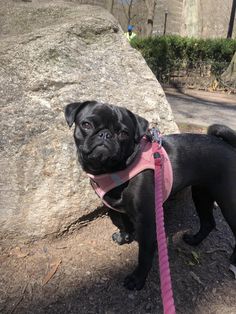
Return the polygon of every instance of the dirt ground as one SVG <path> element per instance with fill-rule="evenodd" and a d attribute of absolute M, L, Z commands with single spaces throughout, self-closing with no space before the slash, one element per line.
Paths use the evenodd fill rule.
<path fill-rule="evenodd" d="M 24 244 L 8 249 L 1 248 L 0 289 L 0 313 L 82 313 L 86 314 L 145 313 L 162 313 L 158 268 L 156 258 L 144 289 L 138 292 L 129 291 L 124 288 L 122 282 L 125 276 L 134 268 L 137 258 L 137 243 L 119 246 L 112 241 L 111 234 L 116 230 L 107 216 L 104 215 L 80 228 L 53 241 L 43 240 L 28 245 Z M 169 201 L 165 210 L 169 246 L 170 262 L 177 313 L 222 314 L 236 313 L 236 282 L 232 273 L 228 270 L 229 264 L 229 256 L 232 251 L 234 241 L 231 232 L 221 216 L 219 210 L 215 210 L 217 221 L 217 227 L 199 247 L 195 248 L 190 247 L 183 243 L 181 236 L 185 231 L 192 228 L 196 230 L 198 225 L 193 206 L 188 202 L 189 206 L 183 206 L 186 201 L 187 193 L 182 193 L 181 197 Z"/>
<path fill-rule="evenodd" d="M 179 123 L 186 123 L 186 121 L 190 124 L 201 125 L 206 127 L 214 123 L 223 123 L 232 128 L 236 130 L 236 121 L 235 117 L 236 109 L 236 94 L 231 94 L 216 92 L 208 92 L 200 90 L 190 90 L 192 89 L 179 90 L 165 87 L 165 91 L 168 101 L 171 106 L 174 116 L 175 120 Z"/>

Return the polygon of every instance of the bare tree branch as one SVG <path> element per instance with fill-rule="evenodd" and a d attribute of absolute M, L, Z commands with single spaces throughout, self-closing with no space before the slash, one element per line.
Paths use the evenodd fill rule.
<path fill-rule="evenodd" d="M 133 0 L 125 0 L 127 6 L 127 10 L 125 4 L 124 5 L 124 1 L 121 1 L 124 12 L 127 19 L 127 24 L 129 25 L 134 17 L 136 16 L 134 14 L 132 17 L 132 10 L 133 4 Z"/>
<path fill-rule="evenodd" d="M 153 31 L 153 24 L 155 12 L 156 2 L 156 0 L 144 0 L 145 4 L 147 8 L 147 19 L 146 32 L 146 36 L 151 36 Z"/>

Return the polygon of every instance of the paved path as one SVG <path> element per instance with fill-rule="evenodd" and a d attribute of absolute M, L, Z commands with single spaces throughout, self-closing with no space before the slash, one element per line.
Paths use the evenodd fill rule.
<path fill-rule="evenodd" d="M 213 123 L 219 123 L 224 124 L 236 130 L 236 95 L 230 95 L 219 93 L 212 93 L 203 91 L 187 90 L 183 93 L 179 92 L 174 89 L 167 88 L 165 91 L 168 100 L 171 106 L 176 122 L 194 124 L 202 126 L 208 126 Z"/>

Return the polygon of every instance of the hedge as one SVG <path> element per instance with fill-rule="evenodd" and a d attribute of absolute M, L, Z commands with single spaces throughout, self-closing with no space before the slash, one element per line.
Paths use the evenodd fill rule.
<path fill-rule="evenodd" d="M 229 64 L 236 50 L 236 40 L 228 39 L 201 39 L 182 37 L 174 35 L 170 35 L 168 36 L 159 36 L 142 39 L 141 38 L 137 38 L 131 43 L 133 47 L 137 49 L 141 52 L 147 63 L 159 80 L 163 82 L 170 80 L 171 76 L 178 71 L 182 70 L 189 71 L 193 71 L 199 67 L 199 64 L 203 64 L 208 66 L 208 71 L 216 77 L 219 77 L 225 70 Z"/>

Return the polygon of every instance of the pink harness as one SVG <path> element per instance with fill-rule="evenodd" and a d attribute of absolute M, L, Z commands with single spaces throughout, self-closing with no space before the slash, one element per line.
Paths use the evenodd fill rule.
<path fill-rule="evenodd" d="M 99 175 L 94 175 L 87 173 L 91 180 L 91 184 L 93 188 L 97 194 L 101 199 L 105 205 L 112 209 L 117 210 L 108 204 L 104 199 L 105 194 L 114 188 L 121 185 L 137 175 L 144 170 L 149 169 L 155 170 L 155 164 L 153 156 L 153 144 L 144 137 L 142 137 L 140 151 L 134 162 L 125 169 L 117 172 Z M 172 167 L 168 156 L 164 148 L 160 146 L 159 152 L 161 156 L 162 162 L 162 166 L 161 170 L 162 174 L 162 187 L 163 203 L 165 202 L 170 194 L 173 182 L 173 178 Z"/>

